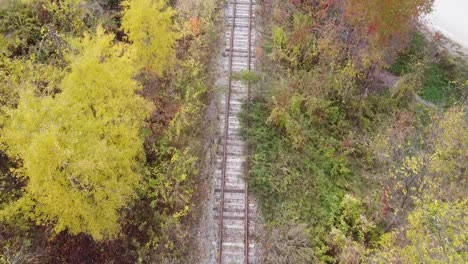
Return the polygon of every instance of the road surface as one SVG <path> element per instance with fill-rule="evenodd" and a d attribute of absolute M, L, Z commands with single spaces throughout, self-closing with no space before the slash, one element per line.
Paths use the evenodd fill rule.
<path fill-rule="evenodd" d="M 468 0 L 435 0 L 434 7 L 434 11 L 430 14 L 426 16 L 428 26 L 437 31 L 439 31 L 447 37 L 460 44 L 466 48 L 468 48 Z"/>

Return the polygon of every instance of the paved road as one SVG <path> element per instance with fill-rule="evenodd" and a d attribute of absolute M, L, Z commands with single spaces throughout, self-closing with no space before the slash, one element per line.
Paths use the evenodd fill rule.
<path fill-rule="evenodd" d="M 428 25 L 434 29 L 443 33 L 447 37 L 462 45 L 466 48 L 468 48 L 468 0 L 435 0 L 434 11 L 426 17 L 428 20 Z"/>

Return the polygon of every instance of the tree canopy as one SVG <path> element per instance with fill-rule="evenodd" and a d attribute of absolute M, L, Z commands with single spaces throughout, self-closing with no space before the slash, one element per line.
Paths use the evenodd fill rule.
<path fill-rule="evenodd" d="M 98 28 L 96 36 L 88 35 L 76 42 L 77 54 L 70 54 L 70 70 L 61 83 L 62 92 L 54 96 L 36 97 L 32 90 L 27 90 L 21 93 L 17 109 L 8 109 L 1 140 L 5 145 L 8 155 L 22 159 L 24 176 L 28 181 L 25 194 L 20 200 L 6 208 L 1 214 L 12 213 L 9 209 L 28 204 L 35 204 L 22 210 L 30 210 L 30 217 L 38 222 L 45 221 L 55 223 L 55 231 L 59 232 L 66 229 L 75 234 L 82 232 L 89 233 L 97 240 L 117 235 L 119 228 L 117 211 L 127 204 L 140 180 L 137 160 L 143 158 L 143 141 L 141 130 L 150 109 L 149 103 L 135 93 L 140 87 L 136 81 L 132 79 L 136 72 L 123 45 L 116 45 L 112 43 L 114 36 L 105 34 L 102 28 Z"/>
<path fill-rule="evenodd" d="M 167 69 L 173 66 L 175 58 L 175 51 L 174 47 L 175 43 L 178 38 L 178 34 L 173 28 L 172 18 L 176 14 L 172 8 L 168 7 L 164 0 L 129 0 L 122 2 L 125 8 L 122 20 L 122 27 L 129 39 L 133 44 L 133 48 L 135 64 L 141 69 L 145 68 L 153 71 L 160 75 Z"/>

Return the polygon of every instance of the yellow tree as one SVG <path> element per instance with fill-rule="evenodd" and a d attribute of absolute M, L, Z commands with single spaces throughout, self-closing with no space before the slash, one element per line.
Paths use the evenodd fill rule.
<path fill-rule="evenodd" d="M 179 34 L 173 30 L 174 25 L 172 19 L 175 14 L 174 10 L 166 5 L 165 0 L 129 0 L 122 2 L 125 8 L 122 23 L 123 29 L 132 43 L 135 64 L 140 69 L 146 68 L 156 72 L 157 74 L 161 74 L 168 68 L 173 66 L 175 58 L 175 51 L 174 46 Z"/>
<path fill-rule="evenodd" d="M 466 215 L 468 208 L 468 199 L 464 199 L 456 202 L 442 202 L 437 200 L 431 201 L 426 201 L 420 205 L 409 215 L 408 219 L 409 225 L 407 235 L 410 243 L 403 248 L 403 255 L 408 259 L 408 263 L 467 263 L 468 259 L 467 251 L 468 247 L 466 241 L 468 234 L 466 227 L 468 223 Z"/>
<path fill-rule="evenodd" d="M 466 238 L 468 234 L 466 227 L 468 223 L 466 215 L 468 208 L 468 199 L 464 198 L 459 201 L 453 202 L 445 202 L 437 200 L 427 201 L 418 204 L 414 211 L 410 213 L 407 220 L 408 224 L 401 229 L 383 235 L 379 243 L 380 247 L 374 250 L 371 254 L 368 263 L 467 263 L 468 259 Z"/>
<path fill-rule="evenodd" d="M 7 153 L 12 157 L 21 159 L 23 165 L 22 172 L 27 180 L 24 197 L 0 211 L 0 218 L 4 220 L 19 210 L 38 222 L 54 224 L 56 233 L 67 229 L 71 234 L 88 233 L 98 240 L 115 236 L 119 232 L 118 211 L 129 203 L 140 180 L 138 171 L 139 163 L 143 158 L 143 141 L 141 131 L 142 127 L 151 107 L 143 98 L 134 93 L 141 87 L 132 79 L 136 72 L 123 46 L 111 44 L 115 36 L 104 34 L 103 29 L 98 27 L 96 37 L 85 36 L 77 46 L 78 54 L 71 56 L 70 72 L 66 75 L 61 84 L 62 92 L 54 96 L 36 97 L 32 90 L 21 93 L 17 109 L 8 109 L 1 137 Z"/>
<path fill-rule="evenodd" d="M 468 162 L 468 136 L 466 110 L 465 106 L 455 106 L 442 113 L 436 113 L 431 116 L 432 124 L 424 129 L 403 127 L 411 118 L 404 117 L 392 124 L 391 133 L 387 135 L 384 144 L 389 151 L 381 151 L 379 159 L 387 160 L 390 171 L 386 172 L 378 179 L 384 183 L 389 195 L 385 198 L 390 214 L 386 214 L 386 221 L 395 226 L 394 231 L 383 236 L 381 240 L 381 249 L 376 250 L 374 263 L 466 263 L 468 259 L 466 238 L 468 234 L 465 227 L 467 223 L 466 213 L 468 209 L 466 166 Z"/>

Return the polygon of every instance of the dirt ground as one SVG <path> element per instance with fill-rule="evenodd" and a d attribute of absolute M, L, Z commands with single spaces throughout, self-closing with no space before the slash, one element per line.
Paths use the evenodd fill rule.
<path fill-rule="evenodd" d="M 215 167 L 217 143 L 214 139 L 218 138 L 218 122 L 217 117 L 219 113 L 219 107 L 217 104 L 219 95 L 216 86 L 215 81 L 218 77 L 217 70 L 220 56 L 219 52 L 213 52 L 208 72 L 211 85 L 211 90 L 209 99 L 210 103 L 205 114 L 206 121 L 204 125 L 206 133 L 204 140 L 204 148 L 206 154 L 204 158 L 204 166 L 200 176 L 203 177 L 204 185 L 197 196 L 196 201 L 198 213 L 195 219 L 197 223 L 193 223 L 194 227 L 191 233 L 194 243 L 190 258 L 195 263 L 210 263 L 214 258 L 214 248 L 211 242 L 215 240 L 216 230 L 213 230 L 214 222 L 214 213 L 212 209 L 214 201 L 214 193 L 212 188 L 214 179 L 213 178 Z M 217 50 L 222 50 L 222 40 L 221 35 L 223 31 L 224 22 L 224 9 L 220 7 L 218 18 L 220 27 L 217 30 L 219 42 L 212 45 L 212 49 Z"/>

